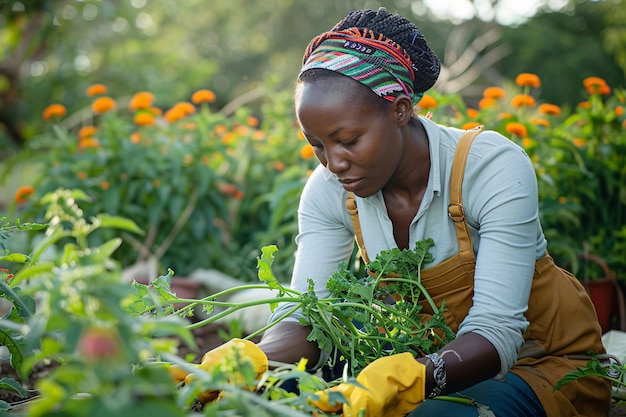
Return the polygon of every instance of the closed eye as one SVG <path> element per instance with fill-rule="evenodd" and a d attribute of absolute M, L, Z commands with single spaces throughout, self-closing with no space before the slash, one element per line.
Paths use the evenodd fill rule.
<path fill-rule="evenodd" d="M 359 138 L 358 136 L 353 139 L 347 142 L 343 142 L 341 143 L 345 146 L 351 146 L 357 143 Z"/>

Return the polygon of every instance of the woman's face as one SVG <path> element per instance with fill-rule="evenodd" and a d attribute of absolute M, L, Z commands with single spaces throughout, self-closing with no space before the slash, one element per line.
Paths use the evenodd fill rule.
<path fill-rule="evenodd" d="M 312 146 L 319 161 L 340 180 L 345 190 L 350 191 L 361 197 L 373 195 L 384 187 L 392 177 L 399 163 L 403 153 L 403 140 L 400 128 L 402 123 L 398 114 L 396 103 L 380 104 L 380 99 L 371 96 L 372 92 L 365 86 L 346 77 L 300 82 L 296 88 L 295 101 L 296 114 L 305 137 Z"/>

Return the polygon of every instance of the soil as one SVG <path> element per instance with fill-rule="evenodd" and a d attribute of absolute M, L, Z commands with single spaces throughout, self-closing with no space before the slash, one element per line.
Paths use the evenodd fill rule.
<path fill-rule="evenodd" d="M 196 355 L 194 361 L 198 363 L 204 353 L 224 343 L 224 340 L 221 338 L 220 331 L 226 331 L 228 328 L 217 325 L 209 325 L 194 330 L 193 333 L 199 349 L 195 352 L 184 346 L 181 346 L 179 353 L 182 357 L 190 353 Z M 6 359 L 0 362 L 0 380 L 5 377 L 12 378 L 22 382 L 24 387 L 29 391 L 29 397 L 37 395 L 33 388 L 35 382 L 40 378 L 44 376 L 57 365 L 53 363 L 44 363 L 36 366 L 28 381 L 24 382 L 19 379 Z M 0 389 L 0 399 L 9 403 L 15 403 L 23 400 L 12 391 Z M 608 417 L 626 417 L 626 404 L 622 405 L 615 403 L 611 408 Z"/>

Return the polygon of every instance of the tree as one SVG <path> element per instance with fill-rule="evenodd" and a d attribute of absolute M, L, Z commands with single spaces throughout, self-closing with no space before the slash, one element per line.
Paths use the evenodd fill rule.
<path fill-rule="evenodd" d="M 497 67 L 505 77 L 511 79 L 521 72 L 535 72 L 543 81 L 541 95 L 545 100 L 559 105 L 568 104 L 574 106 L 583 99 L 584 90 L 579 88 L 583 79 L 589 76 L 598 76 L 604 78 L 611 86 L 624 86 L 623 71 L 612 56 L 604 50 L 602 38 L 604 27 L 602 9 L 602 2 L 579 2 L 563 12 L 548 12 L 537 15 L 530 21 L 521 25 L 517 28 L 508 28 L 503 33 L 502 42 L 513 46 L 512 53 L 503 59 Z"/>

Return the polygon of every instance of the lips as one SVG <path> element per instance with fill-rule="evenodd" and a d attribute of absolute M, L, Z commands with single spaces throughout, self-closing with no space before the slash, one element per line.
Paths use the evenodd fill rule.
<path fill-rule="evenodd" d="M 354 191 L 359 187 L 363 180 L 363 178 L 358 178 L 354 179 L 339 179 L 339 181 L 342 185 L 345 190 L 348 191 Z"/>

